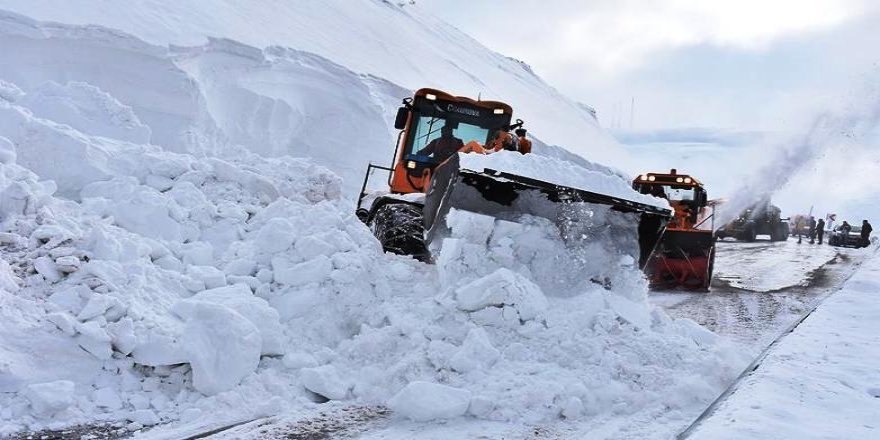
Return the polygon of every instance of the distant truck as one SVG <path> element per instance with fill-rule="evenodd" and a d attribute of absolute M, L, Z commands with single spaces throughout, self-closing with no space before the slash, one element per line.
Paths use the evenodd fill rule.
<path fill-rule="evenodd" d="M 731 237 L 741 241 L 752 242 L 760 235 L 769 235 L 771 241 L 783 241 L 787 240 L 790 232 L 788 218 L 781 218 L 781 210 L 767 201 L 763 201 L 745 210 L 734 220 L 722 227 L 715 235 L 720 239 Z"/>

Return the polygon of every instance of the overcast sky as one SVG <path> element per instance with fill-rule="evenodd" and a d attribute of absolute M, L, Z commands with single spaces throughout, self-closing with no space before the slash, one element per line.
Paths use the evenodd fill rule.
<path fill-rule="evenodd" d="M 812 116 L 818 108 L 837 103 L 860 88 L 866 77 L 875 75 L 880 54 L 880 0 L 739 0 L 733 1 L 689 0 L 548 0 L 421 0 L 417 2 L 496 51 L 525 61 L 548 82 L 574 98 L 596 108 L 603 126 L 630 128 L 630 98 L 635 98 L 634 128 L 641 129 L 704 127 L 743 130 L 784 130 Z"/>

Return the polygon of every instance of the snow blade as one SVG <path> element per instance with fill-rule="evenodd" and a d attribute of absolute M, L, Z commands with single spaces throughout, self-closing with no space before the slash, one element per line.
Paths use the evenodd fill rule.
<path fill-rule="evenodd" d="M 708 290 L 711 283 L 713 268 L 715 239 L 711 230 L 683 230 L 667 229 L 664 234 L 646 270 L 648 274 L 652 288 L 670 288 L 679 286 L 690 289 L 699 289 Z"/>
<path fill-rule="evenodd" d="M 449 210 L 453 208 L 491 216 L 507 220 L 515 220 L 523 214 L 527 214 L 546 218 L 558 223 L 569 212 L 563 212 L 567 204 L 582 203 L 602 205 L 620 213 L 633 213 L 639 216 L 638 224 L 640 255 L 640 266 L 643 267 L 656 246 L 671 215 L 670 210 L 607 195 L 489 169 L 478 171 L 460 168 L 460 163 L 457 155 L 453 155 L 450 159 L 436 168 L 426 195 L 424 215 L 426 231 L 426 241 L 429 245 L 436 236 L 446 230 L 445 220 Z"/>

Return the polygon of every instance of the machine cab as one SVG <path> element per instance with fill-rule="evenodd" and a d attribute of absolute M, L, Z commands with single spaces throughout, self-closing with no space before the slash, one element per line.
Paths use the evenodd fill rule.
<path fill-rule="evenodd" d="M 400 130 L 390 182 L 391 191 L 395 193 L 425 192 L 434 168 L 467 145 L 474 143 L 480 148 L 493 140 L 501 130 L 507 131 L 510 127 L 512 108 L 504 103 L 493 101 L 476 101 L 469 98 L 453 96 L 435 89 L 419 89 L 412 99 L 404 99 L 404 104 L 398 111 L 394 127 Z"/>
<path fill-rule="evenodd" d="M 707 206 L 708 200 L 707 194 L 701 183 L 696 179 L 688 175 L 679 174 L 673 169 L 668 173 L 646 173 L 635 178 L 633 182 L 633 188 L 640 193 L 667 199 L 675 210 L 675 217 L 668 227 L 672 228 L 691 229 L 696 227 L 700 222 L 704 212 L 703 208 Z"/>

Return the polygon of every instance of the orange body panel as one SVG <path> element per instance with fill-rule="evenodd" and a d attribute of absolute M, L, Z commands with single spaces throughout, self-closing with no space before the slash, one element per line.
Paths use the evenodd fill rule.
<path fill-rule="evenodd" d="M 407 169 L 406 150 L 413 128 L 413 114 L 410 113 L 396 149 L 397 153 L 394 160 L 393 169 L 390 180 L 390 192 L 402 194 L 426 192 L 431 178 L 430 168 L 425 168 L 418 171 Z M 479 101 L 465 97 L 455 96 L 436 89 L 425 88 L 418 90 L 413 98 L 433 96 L 435 100 L 450 103 L 464 104 L 493 112 L 500 109 L 508 117 L 513 114 L 513 109 L 508 104 L 496 101 Z M 467 152 L 486 153 L 487 149 L 477 142 L 470 141 L 460 151 Z"/>

